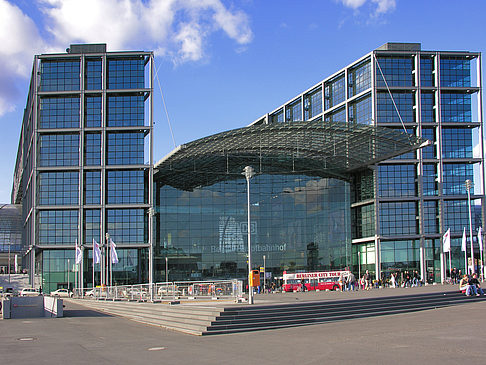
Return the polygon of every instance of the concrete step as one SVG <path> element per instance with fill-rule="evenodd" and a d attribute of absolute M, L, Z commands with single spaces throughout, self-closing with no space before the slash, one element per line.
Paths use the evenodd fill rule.
<path fill-rule="evenodd" d="M 427 310 L 460 304 L 473 301 L 485 300 L 486 297 L 467 297 L 457 292 L 439 292 L 437 293 L 428 293 L 342 300 L 320 301 L 266 305 L 231 305 L 216 307 L 193 305 L 170 305 L 159 303 L 120 302 L 82 299 L 68 299 L 74 302 L 99 311 L 127 318 L 142 323 L 196 335 L 205 335 L 243 332 L 299 326 L 358 318 L 407 313 L 416 311 Z"/>
<path fill-rule="evenodd" d="M 325 312 L 317 310 L 314 314 L 308 312 L 301 314 L 300 307 L 307 307 L 307 303 L 289 305 L 292 307 L 293 315 L 288 315 L 288 310 L 279 304 L 278 308 L 258 308 L 240 309 L 238 314 L 234 315 L 222 314 L 208 329 L 207 334 L 218 334 L 280 328 L 313 324 L 350 319 L 412 312 L 431 309 L 460 304 L 467 302 L 485 300 L 485 297 L 478 297 L 468 298 L 462 295 L 454 293 L 450 295 L 427 295 L 426 301 L 422 298 L 402 296 L 401 300 L 397 298 L 375 298 L 371 300 L 353 300 L 353 307 L 341 301 L 332 303 L 323 303 L 323 307 L 327 307 Z M 318 308 L 318 303 L 312 303 L 311 307 Z M 233 309 L 232 314 L 238 311 Z M 274 312 L 270 315 L 269 310 Z"/>
<path fill-rule="evenodd" d="M 213 320 L 220 315 L 221 310 L 214 310 L 214 308 L 202 309 L 197 307 L 193 309 L 189 308 L 189 309 L 177 307 L 173 307 L 161 304 L 146 304 L 142 306 L 136 306 L 125 303 L 93 302 L 87 302 L 83 301 L 77 303 L 102 310 L 123 312 L 128 314 L 133 313 L 140 315 L 144 314 L 162 317 L 169 317 L 185 319 L 191 319 L 209 321 Z"/>
<path fill-rule="evenodd" d="M 303 303 L 290 305 L 286 307 L 276 306 L 257 306 L 238 309 L 233 309 L 225 310 L 221 315 L 221 320 L 228 318 L 258 318 L 262 316 L 271 317 L 275 317 L 303 315 L 309 314 L 316 315 L 323 313 L 327 315 L 334 313 L 339 313 L 350 308 L 350 309 L 363 311 L 376 306 L 384 307 L 389 306 L 399 305 L 404 303 L 418 306 L 423 305 L 439 303 L 444 301 L 449 302 L 457 300 L 461 297 L 440 295 L 436 297 L 421 297 L 410 299 L 411 298 L 404 299 L 399 297 L 371 300 L 340 302 Z"/>
<path fill-rule="evenodd" d="M 221 311 L 214 308 L 197 307 L 191 308 L 173 307 L 165 304 L 143 303 L 117 302 L 74 299 L 68 300 L 101 312 L 122 317 L 146 324 L 163 327 L 165 328 L 195 335 L 201 335 L 206 332 L 209 325 L 216 320 Z"/>

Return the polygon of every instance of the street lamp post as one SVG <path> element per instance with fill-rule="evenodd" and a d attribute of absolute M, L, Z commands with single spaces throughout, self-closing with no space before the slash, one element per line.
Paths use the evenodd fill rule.
<path fill-rule="evenodd" d="M 470 238 L 471 258 L 471 262 L 472 270 L 471 274 L 474 274 L 475 272 L 474 258 L 473 243 L 472 222 L 471 207 L 470 190 L 473 186 L 473 184 L 471 180 L 467 179 L 465 182 L 465 186 L 467 191 L 468 199 L 469 220 L 470 230 Z"/>
<path fill-rule="evenodd" d="M 263 293 L 265 293 L 266 287 L 266 255 L 263 255 L 263 262 L 264 272 L 264 276 L 263 280 L 264 282 L 263 289 Z"/>
<path fill-rule="evenodd" d="M 245 177 L 247 182 L 247 223 L 248 245 L 248 287 L 249 291 L 248 302 L 249 304 L 253 304 L 253 288 L 250 284 L 251 270 L 252 266 L 251 265 L 251 228 L 250 223 L 251 225 L 250 214 L 250 180 L 254 175 L 254 169 L 250 166 L 246 166 L 242 174 L 246 176 Z"/>
<path fill-rule="evenodd" d="M 165 260 L 165 264 L 166 262 L 165 269 L 166 279 L 166 283 L 168 283 L 168 258 L 166 255 Z"/>
<path fill-rule="evenodd" d="M 154 262 L 153 255 L 153 229 L 152 225 L 153 223 L 153 219 L 155 215 L 155 211 L 152 207 L 148 209 L 149 221 L 149 264 L 148 262 L 149 270 L 149 292 L 151 301 L 153 302 L 154 297 L 153 284 L 153 260 Z"/>
<path fill-rule="evenodd" d="M 106 242 L 105 247 L 106 245 L 106 257 L 107 263 L 111 263 L 111 259 L 109 253 L 110 252 L 109 245 L 110 234 L 107 232 L 105 234 Z M 103 260 L 103 270 L 105 273 L 105 279 L 104 281 L 105 285 L 108 286 L 107 284 L 110 282 L 107 268 L 109 264 L 107 265 Z"/>
<path fill-rule="evenodd" d="M 9 242 L 8 260 L 8 275 L 9 285 L 11 282 L 11 242 Z"/>
<path fill-rule="evenodd" d="M 358 280 L 362 279 L 361 278 L 361 274 L 360 263 L 361 260 L 360 259 L 361 254 L 359 250 L 357 254 L 358 254 Z"/>

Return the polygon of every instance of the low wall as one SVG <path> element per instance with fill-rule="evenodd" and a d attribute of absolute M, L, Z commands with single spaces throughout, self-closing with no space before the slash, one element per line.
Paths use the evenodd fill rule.
<path fill-rule="evenodd" d="M 30 297 L 26 296 L 27 297 L 7 297 L 2 300 L 2 319 L 19 318 L 51 317 L 53 318 L 63 317 L 63 300 L 55 297 L 34 296 Z"/>

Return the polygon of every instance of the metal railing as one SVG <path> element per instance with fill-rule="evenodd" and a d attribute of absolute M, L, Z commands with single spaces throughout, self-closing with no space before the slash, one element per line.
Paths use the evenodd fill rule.
<path fill-rule="evenodd" d="M 84 290 L 84 293 L 77 289 L 74 293 L 76 297 L 84 297 L 98 299 L 119 300 L 140 301 L 163 300 L 192 299 L 218 299 L 241 298 L 243 294 L 243 280 L 233 279 L 231 280 L 201 281 L 183 281 L 154 283 L 151 288 L 150 284 L 142 284 L 99 287 Z"/>

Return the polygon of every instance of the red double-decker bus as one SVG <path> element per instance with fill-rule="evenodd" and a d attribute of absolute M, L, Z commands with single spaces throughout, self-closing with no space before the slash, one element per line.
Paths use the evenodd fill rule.
<path fill-rule="evenodd" d="M 341 289 L 339 282 L 339 278 L 342 276 L 348 276 L 351 271 L 340 270 L 342 271 L 324 271 L 318 272 L 296 273 L 283 273 L 283 285 L 282 287 L 284 292 L 302 291 L 302 285 L 305 285 L 306 290 L 334 290 Z"/>

